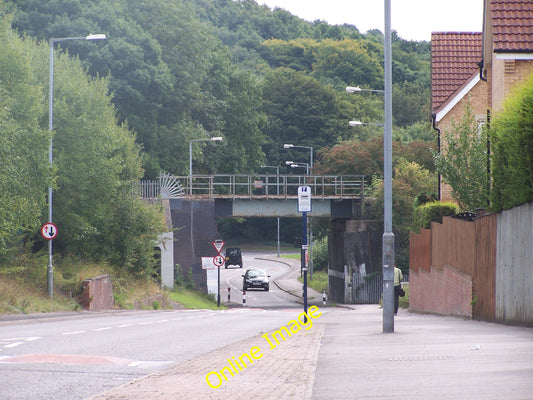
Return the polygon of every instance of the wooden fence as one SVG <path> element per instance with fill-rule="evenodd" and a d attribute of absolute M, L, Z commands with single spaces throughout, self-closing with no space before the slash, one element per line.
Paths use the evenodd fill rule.
<path fill-rule="evenodd" d="M 444 216 L 442 224 L 433 222 L 430 230 L 422 229 L 420 234 L 412 234 L 410 245 L 410 270 L 411 274 L 410 295 L 410 308 L 417 311 L 456 314 L 491 321 L 495 320 L 495 287 L 497 214 L 491 214 L 469 221 Z"/>

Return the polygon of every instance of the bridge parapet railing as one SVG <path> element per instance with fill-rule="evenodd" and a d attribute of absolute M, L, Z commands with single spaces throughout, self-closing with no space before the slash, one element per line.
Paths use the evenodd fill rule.
<path fill-rule="evenodd" d="M 314 198 L 363 198 L 368 190 L 363 175 L 270 175 L 264 174 L 250 175 L 230 175 L 220 174 L 218 175 L 205 175 L 179 176 L 173 177 L 181 183 L 185 196 L 205 196 L 211 198 L 230 197 L 237 198 L 250 198 L 254 197 L 279 198 L 296 197 L 299 186 L 305 185 L 310 187 Z"/>

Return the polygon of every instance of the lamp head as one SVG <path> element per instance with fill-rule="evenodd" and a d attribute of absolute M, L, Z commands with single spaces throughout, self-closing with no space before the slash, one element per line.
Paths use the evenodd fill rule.
<path fill-rule="evenodd" d="M 103 40 L 107 39 L 106 35 L 104 34 L 91 34 L 87 36 L 86 35 L 86 40 Z"/>
<path fill-rule="evenodd" d="M 361 90 L 361 88 L 359 87 L 347 86 L 346 88 L 346 92 L 349 93 L 360 92 Z"/>

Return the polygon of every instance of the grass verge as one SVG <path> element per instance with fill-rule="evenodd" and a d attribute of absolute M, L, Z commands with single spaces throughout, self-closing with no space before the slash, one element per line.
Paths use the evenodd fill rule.
<path fill-rule="evenodd" d="M 327 272 L 323 271 L 314 271 L 313 276 L 313 280 L 309 280 L 309 273 L 308 276 L 308 287 L 310 287 L 317 292 L 321 293 L 325 290 L 327 294 L 329 289 L 328 284 L 328 276 Z M 303 283 L 303 278 L 299 276 L 298 280 Z"/>
<path fill-rule="evenodd" d="M 187 309 L 206 309 L 215 310 L 226 309 L 226 307 L 222 305 L 218 308 L 216 302 L 213 295 L 207 295 L 193 291 L 181 288 L 177 288 L 173 291 L 169 295 L 170 300 L 180 304 Z"/>

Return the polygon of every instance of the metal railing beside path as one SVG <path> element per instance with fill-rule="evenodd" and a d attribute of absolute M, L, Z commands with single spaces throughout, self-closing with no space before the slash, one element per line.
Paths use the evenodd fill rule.
<path fill-rule="evenodd" d="M 368 194 L 370 186 L 366 186 L 365 175 L 268 175 L 263 174 L 251 175 L 239 175 L 219 174 L 214 175 L 172 176 L 166 175 L 154 181 L 140 181 L 139 188 L 144 199 L 151 199 L 157 197 L 177 198 L 190 197 L 219 198 L 273 198 L 284 199 L 297 197 L 298 186 L 310 186 L 312 197 L 326 199 L 363 198 Z"/>

